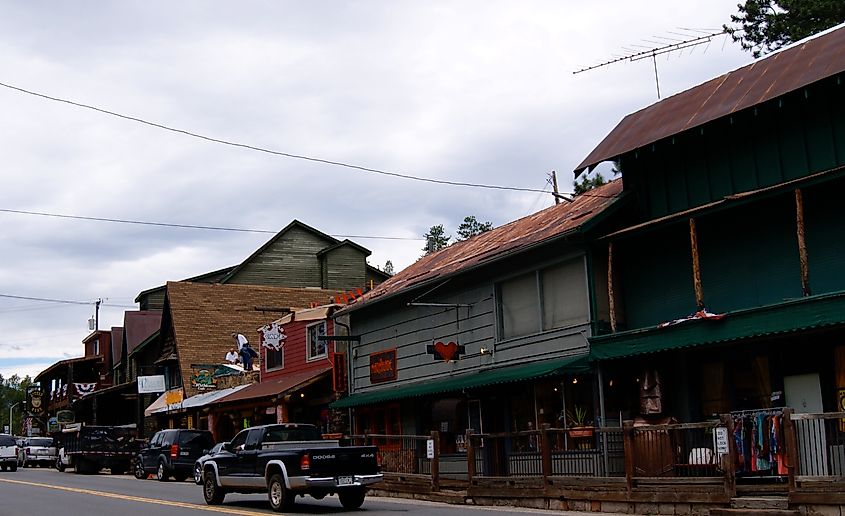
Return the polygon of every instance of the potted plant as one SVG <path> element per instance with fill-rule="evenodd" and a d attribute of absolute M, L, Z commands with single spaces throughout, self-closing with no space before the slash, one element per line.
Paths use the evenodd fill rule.
<path fill-rule="evenodd" d="M 572 411 L 567 413 L 567 419 L 568 433 L 571 438 L 583 438 L 592 437 L 594 433 L 594 427 L 591 426 L 591 422 L 587 414 L 587 410 L 584 406 L 575 405 Z"/>

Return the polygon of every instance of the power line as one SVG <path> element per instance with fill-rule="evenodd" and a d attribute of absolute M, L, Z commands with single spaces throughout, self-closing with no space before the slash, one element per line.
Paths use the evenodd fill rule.
<path fill-rule="evenodd" d="M 23 296 L 7 294 L 0 294 L 0 297 L 5 298 L 23 300 L 46 302 L 59 303 L 64 304 L 87 305 L 93 305 L 96 301 L 85 302 L 87 301 L 78 301 L 57 299 Z"/>
<path fill-rule="evenodd" d="M 0 212 L 18 214 L 70 219 L 128 224 L 164 227 L 234 232 L 252 233 L 275 234 L 279 231 L 255 229 L 223 227 L 219 226 L 212 226 L 157 222 L 110 218 L 73 215 L 32 211 L 0 208 Z M 375 236 L 353 235 L 330 235 L 334 237 L 345 238 L 372 239 L 393 240 L 414 240 L 418 241 L 424 239 L 412 237 L 391 237 Z"/>
<path fill-rule="evenodd" d="M 285 152 L 208 136 L 182 129 L 172 127 L 140 118 L 119 113 L 94 106 L 44 94 L 8 84 L 0 82 L 0 86 L 19 92 L 45 99 L 91 110 L 108 115 L 169 131 L 216 143 L 289 158 L 331 165 L 388 176 L 417 181 L 454 186 L 459 186 L 500 190 L 527 192 L 543 192 L 537 189 L 452 181 L 428 178 L 384 170 L 332 160 Z"/>

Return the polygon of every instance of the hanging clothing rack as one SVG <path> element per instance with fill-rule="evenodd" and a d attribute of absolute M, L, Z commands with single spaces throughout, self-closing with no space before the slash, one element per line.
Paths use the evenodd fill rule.
<path fill-rule="evenodd" d="M 758 414 L 778 414 L 783 413 L 784 407 L 778 407 L 780 408 L 757 409 L 752 409 L 732 411 L 731 410 L 730 415 L 735 416 L 740 416 Z"/>

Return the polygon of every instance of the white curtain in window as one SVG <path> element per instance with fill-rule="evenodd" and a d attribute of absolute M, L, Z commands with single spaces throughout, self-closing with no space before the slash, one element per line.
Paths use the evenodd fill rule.
<path fill-rule="evenodd" d="M 500 286 L 500 293 L 502 301 L 502 320 L 503 338 L 509 338 L 536 333 L 540 332 L 540 314 L 538 304 L 538 296 L 536 276 L 534 272 L 503 282 Z"/>
<path fill-rule="evenodd" d="M 544 330 L 571 326 L 588 322 L 588 298 L 586 284 L 584 263 L 582 257 L 543 270 L 541 274 L 542 290 L 543 294 Z"/>

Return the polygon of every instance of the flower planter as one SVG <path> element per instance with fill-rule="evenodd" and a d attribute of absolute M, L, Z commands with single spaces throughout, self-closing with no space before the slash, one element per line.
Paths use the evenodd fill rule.
<path fill-rule="evenodd" d="M 574 439 L 577 438 L 588 438 L 593 437 L 594 433 L 594 427 L 576 427 L 568 429 L 569 437 Z"/>

